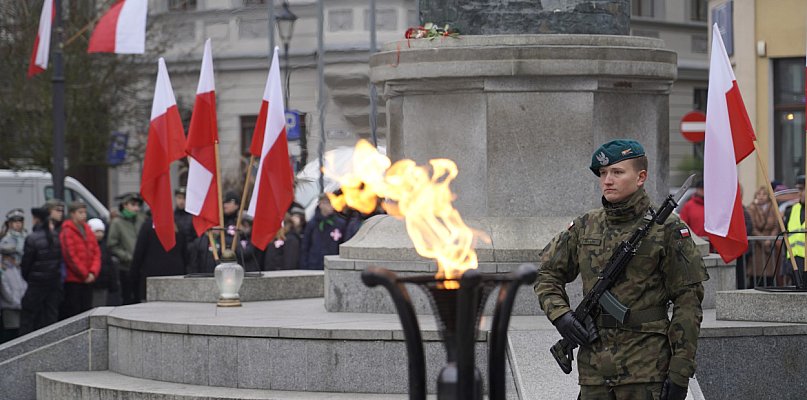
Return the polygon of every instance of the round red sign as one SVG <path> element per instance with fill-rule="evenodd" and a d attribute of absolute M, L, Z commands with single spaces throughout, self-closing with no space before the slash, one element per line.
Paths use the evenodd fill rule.
<path fill-rule="evenodd" d="M 689 141 L 695 143 L 701 142 L 705 140 L 706 116 L 702 111 L 692 111 L 682 116 L 680 127 L 680 131 L 683 137 Z"/>

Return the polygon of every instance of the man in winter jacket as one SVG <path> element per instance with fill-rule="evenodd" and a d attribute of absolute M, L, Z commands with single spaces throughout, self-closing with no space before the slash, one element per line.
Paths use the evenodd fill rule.
<path fill-rule="evenodd" d="M 121 214 L 119 218 L 113 219 L 110 223 L 107 239 L 107 246 L 111 254 L 118 262 L 121 292 L 123 304 L 130 304 L 134 303 L 134 294 L 132 290 L 132 284 L 129 275 L 130 267 L 138 233 L 146 217 L 140 211 L 142 204 L 142 198 L 136 193 L 130 193 L 123 196 L 119 208 Z"/>
<path fill-rule="evenodd" d="M 20 336 L 29 333 L 58 321 L 58 313 L 63 291 L 63 281 L 61 268 L 62 262 L 61 248 L 59 238 L 59 231 L 64 210 L 64 203 L 59 200 L 49 200 L 41 210 L 32 209 L 32 214 L 37 214 L 43 211 L 47 212 L 48 216 L 33 227 L 33 231 L 25 240 L 21 270 L 23 277 L 28 282 L 28 287 L 22 300 L 21 307 Z"/>
<path fill-rule="evenodd" d="M 327 196 L 323 195 L 320 198 L 318 208 L 313 218 L 307 223 L 303 237 L 300 262 L 300 268 L 305 269 L 320 270 L 324 269 L 324 257 L 327 255 L 334 255 L 339 253 L 339 245 L 344 242 L 345 226 L 346 224 L 344 219 L 336 213 Z"/>
<path fill-rule="evenodd" d="M 69 206 L 69 219 L 63 223 L 60 236 L 62 254 L 66 268 L 66 275 L 64 287 L 65 298 L 63 303 L 61 316 L 64 319 L 88 310 L 92 308 L 92 284 L 100 273 L 100 266 L 101 256 L 98 244 L 90 226 L 85 222 L 87 218 L 86 204 L 82 202 L 72 202 Z"/>

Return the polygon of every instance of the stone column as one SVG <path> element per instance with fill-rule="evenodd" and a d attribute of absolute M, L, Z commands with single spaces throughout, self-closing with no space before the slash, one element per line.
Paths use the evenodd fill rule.
<path fill-rule="evenodd" d="M 524 262 L 537 262 L 539 251 L 576 216 L 600 205 L 598 181 L 588 168 L 593 150 L 600 144 L 614 138 L 637 138 L 645 147 L 650 163 L 647 191 L 657 201 L 667 196 L 668 187 L 668 94 L 677 70 L 677 56 L 656 39 L 624 36 L 559 34 L 475 36 L 390 43 L 370 60 L 371 80 L 383 89 L 388 121 L 388 154 L 394 161 L 408 157 L 423 165 L 433 158 L 450 158 L 456 162 L 460 173 L 451 186 L 456 195 L 455 205 L 470 227 L 487 232 L 493 242 L 477 246 L 482 272 L 505 272 Z M 399 271 L 431 273 L 437 269 L 433 263 L 417 256 L 401 222 L 388 216 L 373 217 L 356 237 L 341 247 L 340 256 L 328 260 L 326 270 L 326 307 L 332 311 L 392 311 L 388 302 L 360 287 L 359 272 L 368 265 L 380 265 Z M 517 305 L 515 313 L 536 313 L 537 303 Z M 420 311 L 428 311 L 425 301 L 416 302 Z M 523 290 L 524 298 L 533 299 L 529 290 Z"/>

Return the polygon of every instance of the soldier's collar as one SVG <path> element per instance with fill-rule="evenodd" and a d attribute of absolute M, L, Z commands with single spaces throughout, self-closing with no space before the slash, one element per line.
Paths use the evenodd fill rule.
<path fill-rule="evenodd" d="M 630 221 L 643 217 L 650 205 L 650 200 L 643 187 L 640 189 L 623 202 L 615 203 L 609 202 L 602 196 L 602 202 L 606 215 L 607 221 L 618 223 Z"/>

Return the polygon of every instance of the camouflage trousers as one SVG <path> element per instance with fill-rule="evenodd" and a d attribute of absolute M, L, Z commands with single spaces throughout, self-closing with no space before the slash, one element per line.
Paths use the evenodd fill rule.
<path fill-rule="evenodd" d="M 581 390 L 578 399 L 581 400 L 659 400 L 663 383 L 661 382 L 644 383 L 628 384 L 614 386 L 607 386 L 581 385 Z"/>

